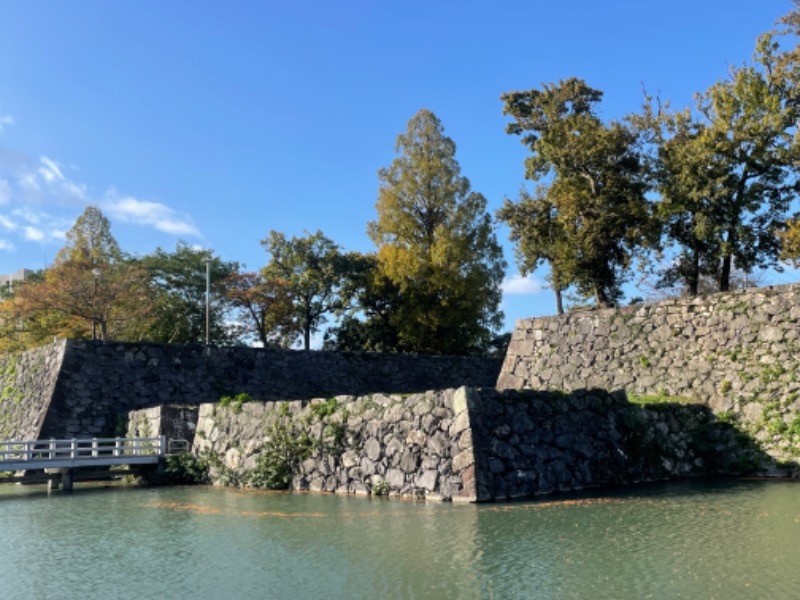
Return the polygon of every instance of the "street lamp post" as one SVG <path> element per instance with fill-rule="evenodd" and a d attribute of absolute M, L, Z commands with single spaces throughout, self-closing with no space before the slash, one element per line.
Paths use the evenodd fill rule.
<path fill-rule="evenodd" d="M 205 342 L 206 346 L 210 346 L 210 269 L 211 257 L 204 260 L 206 267 L 206 282 L 205 305 Z"/>
<path fill-rule="evenodd" d="M 97 339 L 97 300 L 98 280 L 101 273 L 99 268 L 92 269 L 92 274 L 94 275 L 93 312 L 92 339 L 95 340 Z"/>

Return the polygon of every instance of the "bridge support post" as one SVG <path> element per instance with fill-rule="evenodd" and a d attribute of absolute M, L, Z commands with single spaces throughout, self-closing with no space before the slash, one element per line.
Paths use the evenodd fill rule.
<path fill-rule="evenodd" d="M 68 468 L 54 468 L 52 469 L 45 469 L 45 473 L 55 476 L 48 478 L 48 492 L 56 490 L 60 487 L 64 491 L 73 491 L 74 475 L 74 469 Z"/>

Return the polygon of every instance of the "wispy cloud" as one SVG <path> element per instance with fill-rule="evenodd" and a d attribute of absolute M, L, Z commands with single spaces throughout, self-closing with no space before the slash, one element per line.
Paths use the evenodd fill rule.
<path fill-rule="evenodd" d="M 37 242 L 42 241 L 47 237 L 43 231 L 35 227 L 28 226 L 23 228 L 25 239 L 31 241 Z"/>
<path fill-rule="evenodd" d="M 15 250 L 15 247 L 13 243 L 9 241 L 4 239 L 0 239 L 0 251 L 11 251 Z"/>
<path fill-rule="evenodd" d="M 13 210 L 6 214 L 0 214 L 0 229 L 11 232 L 21 237 L 24 241 L 40 243 L 47 242 L 62 242 L 65 238 L 65 233 L 75 219 L 55 216 L 43 211 L 35 211 L 26 207 L 21 207 Z M 9 241 L 0 239 L 0 250 L 14 249 L 14 245 Z"/>
<path fill-rule="evenodd" d="M 11 188 L 8 182 L 4 179 L 0 179 L 0 204 L 7 204 L 11 199 Z"/>
<path fill-rule="evenodd" d="M 9 125 L 14 125 L 15 121 L 12 115 L 0 115 L 0 135 L 2 135 L 5 127 Z"/>
<path fill-rule="evenodd" d="M 502 290 L 505 295 L 526 295 L 538 293 L 544 289 L 544 285 L 542 282 L 531 275 L 525 276 L 518 274 L 505 278 L 502 284 Z"/>
<path fill-rule="evenodd" d="M 0 229 L 19 237 L 21 241 L 32 243 L 61 242 L 81 210 L 86 206 L 93 204 L 100 207 L 113 220 L 154 229 L 178 237 L 203 237 L 189 215 L 180 213 L 161 203 L 138 199 L 130 195 L 120 195 L 112 187 L 103 195 L 93 193 L 86 184 L 71 178 L 74 168 L 48 156 L 40 156 L 35 158 L 14 152 L 0 145 L 0 204 L 5 210 L 0 216 Z M 0 126 L 13 123 L 13 118 L 0 116 Z M 13 248 L 13 243 L 0 241 L 0 250 Z"/>
<path fill-rule="evenodd" d="M 41 167 L 37 170 L 43 179 L 48 182 L 61 181 L 65 180 L 65 178 L 57 164 L 52 160 L 47 157 L 42 156 L 40 159 Z"/>
<path fill-rule="evenodd" d="M 18 225 L 8 217 L 5 215 L 0 215 L 0 227 L 5 229 L 11 231 L 18 229 Z"/>
<path fill-rule="evenodd" d="M 156 229 L 165 233 L 177 236 L 184 236 L 201 237 L 201 234 L 188 215 L 181 214 L 161 203 L 137 199 L 130 196 L 118 197 L 115 190 L 110 190 L 107 194 L 107 200 L 103 203 L 103 207 L 110 216 L 124 222 L 147 225 L 151 225 Z"/>

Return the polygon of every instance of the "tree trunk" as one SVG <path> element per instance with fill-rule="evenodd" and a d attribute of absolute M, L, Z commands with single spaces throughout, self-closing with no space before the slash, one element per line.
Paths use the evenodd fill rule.
<path fill-rule="evenodd" d="M 554 287 L 554 291 L 556 298 L 557 315 L 563 315 L 564 313 L 563 305 L 562 290 L 558 287 Z"/>
<path fill-rule="evenodd" d="M 595 297 L 597 305 L 601 308 L 612 308 L 613 306 L 605 292 L 604 288 L 596 288 Z"/>
<path fill-rule="evenodd" d="M 698 296 L 700 276 L 700 257 L 699 252 L 695 249 L 692 253 L 687 273 L 686 274 L 686 284 L 689 297 L 694 297 Z"/>
<path fill-rule="evenodd" d="M 723 259 L 721 271 L 720 276 L 719 287 L 719 291 L 726 292 L 730 290 L 730 279 L 732 267 L 732 255 L 728 254 Z"/>

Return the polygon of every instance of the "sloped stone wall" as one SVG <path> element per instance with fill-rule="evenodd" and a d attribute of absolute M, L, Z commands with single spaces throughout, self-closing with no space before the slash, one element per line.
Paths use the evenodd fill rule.
<path fill-rule="evenodd" d="M 51 401 L 64 355 L 65 343 L 62 341 L 22 353 L 6 355 L 0 359 L 0 441 L 37 439 Z"/>
<path fill-rule="evenodd" d="M 611 391 L 623 390 L 630 394 L 671 396 L 697 400 L 720 412 L 733 415 L 776 456 L 785 459 L 800 456 L 800 285 L 796 284 L 623 308 L 575 312 L 557 317 L 518 320 L 498 382 L 499 389 L 573 390 L 599 388 Z"/>

